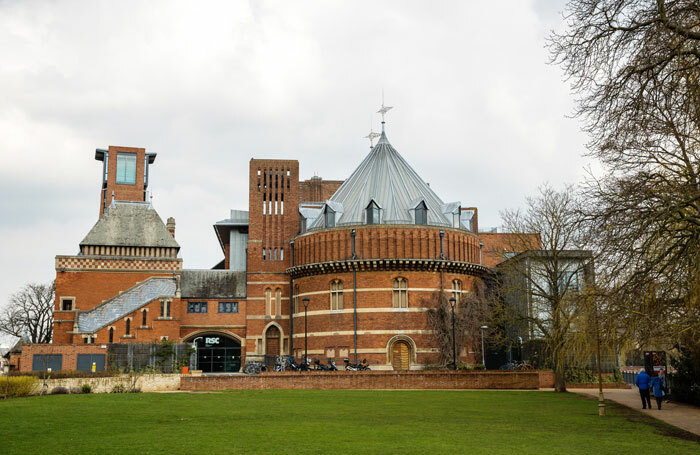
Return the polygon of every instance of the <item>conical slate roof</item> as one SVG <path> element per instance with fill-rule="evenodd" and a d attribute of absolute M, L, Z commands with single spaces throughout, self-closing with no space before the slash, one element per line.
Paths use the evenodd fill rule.
<path fill-rule="evenodd" d="M 366 223 L 366 209 L 372 200 L 381 208 L 380 224 L 413 224 L 415 220 L 413 210 L 423 201 L 427 208 L 427 225 L 451 226 L 450 222 L 443 212 L 446 206 L 443 202 L 404 159 L 389 142 L 383 130 L 380 140 L 358 167 L 326 203 L 336 212 L 336 225 L 353 225 Z M 324 227 L 324 216 L 319 216 L 312 225 L 311 229 Z"/>

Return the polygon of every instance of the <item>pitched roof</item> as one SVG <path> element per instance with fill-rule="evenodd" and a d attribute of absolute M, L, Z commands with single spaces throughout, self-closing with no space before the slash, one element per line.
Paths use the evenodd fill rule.
<path fill-rule="evenodd" d="M 179 244 L 174 239 L 157 213 L 150 204 L 141 202 L 119 202 L 115 201 L 105 212 L 82 241 L 80 245 L 152 247 L 160 247 L 179 248 Z"/>
<path fill-rule="evenodd" d="M 450 222 L 444 214 L 445 204 L 421 178 L 388 141 L 385 132 L 382 132 L 380 140 L 357 168 L 326 203 L 337 213 L 336 225 L 346 225 L 363 224 L 365 220 L 365 210 L 372 199 L 381 207 L 381 224 L 414 224 L 414 218 L 411 211 L 423 200 L 428 208 L 428 225 L 451 226 Z M 323 228 L 323 217 L 318 217 L 310 228 Z"/>

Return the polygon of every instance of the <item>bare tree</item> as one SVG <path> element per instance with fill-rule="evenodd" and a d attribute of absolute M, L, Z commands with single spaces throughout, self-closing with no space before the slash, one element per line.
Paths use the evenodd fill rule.
<path fill-rule="evenodd" d="M 55 282 L 48 284 L 29 283 L 11 297 L 9 304 L 0 315 L 0 331 L 33 343 L 49 343 L 52 337 L 54 304 Z"/>
<path fill-rule="evenodd" d="M 497 292 L 494 301 L 494 325 L 504 327 L 506 338 L 522 337 L 525 341 L 539 341 L 555 372 L 555 390 L 566 391 L 565 372 L 567 362 L 574 358 L 579 346 L 595 346 L 589 334 L 587 321 L 581 319 L 586 313 L 586 295 L 584 291 L 592 280 L 592 269 L 593 257 L 591 252 L 578 249 L 582 240 L 576 216 L 576 199 L 573 187 L 567 186 L 560 192 L 546 185 L 541 187 L 537 197 L 527 199 L 527 206 L 525 211 L 504 211 L 502 215 L 509 250 L 514 253 L 498 266 Z M 541 250 L 530 249 L 533 233 L 540 234 Z"/>
<path fill-rule="evenodd" d="M 588 229 L 602 254 L 597 260 L 599 283 L 607 283 L 602 313 L 611 337 L 623 332 L 644 344 L 653 338 L 696 343 L 700 336 L 700 4 L 695 0 L 571 0 L 567 7 L 567 31 L 551 36 L 552 60 L 561 65 L 572 82 L 578 101 L 577 115 L 584 120 L 586 130 L 590 135 L 589 151 L 603 166 L 602 174 L 590 176 L 584 190 L 587 202 L 582 211 Z"/>
<path fill-rule="evenodd" d="M 473 288 L 467 293 L 460 293 L 455 303 L 454 318 L 454 343 L 458 358 L 463 347 L 471 347 L 473 352 L 480 352 L 475 345 L 479 335 L 479 328 L 489 320 L 490 310 L 486 296 L 486 287 L 483 281 L 477 277 L 474 282 Z M 439 362 L 441 366 L 453 365 L 452 310 L 449 300 L 450 295 L 443 291 L 436 291 L 430 298 L 423 301 L 422 305 L 427 308 L 428 325 L 432 332 L 439 351 Z"/>

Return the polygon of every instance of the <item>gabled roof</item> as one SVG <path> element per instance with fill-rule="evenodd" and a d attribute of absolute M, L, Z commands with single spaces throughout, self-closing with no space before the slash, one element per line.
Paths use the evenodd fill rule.
<path fill-rule="evenodd" d="M 79 244 L 82 245 L 152 247 L 160 247 L 179 248 L 179 244 L 174 239 L 157 213 L 148 202 L 129 202 L 115 201 L 108 208 L 86 236 Z"/>
<path fill-rule="evenodd" d="M 342 207 L 342 214 L 336 219 L 336 225 L 348 225 L 363 224 L 365 220 L 365 209 L 373 198 L 381 208 L 381 224 L 414 224 L 414 218 L 411 211 L 416 206 L 411 204 L 418 199 L 425 201 L 428 211 L 428 225 L 451 226 L 450 221 L 443 215 L 442 208 L 444 203 L 420 177 L 388 141 L 386 134 L 382 132 L 380 140 L 352 174 L 326 203 L 338 213 L 337 206 Z M 324 228 L 322 217 L 318 217 L 310 228 Z"/>

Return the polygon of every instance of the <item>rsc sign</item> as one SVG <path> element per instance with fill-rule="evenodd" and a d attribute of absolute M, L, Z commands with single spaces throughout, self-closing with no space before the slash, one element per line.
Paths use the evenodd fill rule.
<path fill-rule="evenodd" d="M 218 345 L 220 341 L 220 338 L 218 337 L 206 337 L 205 340 L 206 345 Z"/>

